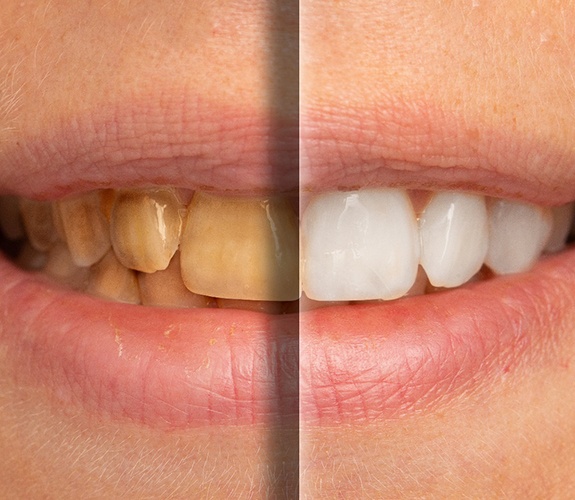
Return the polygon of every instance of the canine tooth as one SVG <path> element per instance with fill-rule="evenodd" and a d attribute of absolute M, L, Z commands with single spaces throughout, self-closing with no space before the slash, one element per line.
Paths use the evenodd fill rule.
<path fill-rule="evenodd" d="M 75 263 L 69 250 L 64 243 L 60 243 L 53 247 L 48 254 L 48 258 L 43 270 L 47 274 L 59 281 L 78 289 L 83 288 L 87 280 L 89 273 L 89 269 L 85 267 L 80 267 Z"/>
<path fill-rule="evenodd" d="M 140 273 L 138 277 L 142 305 L 184 308 L 214 307 L 216 305 L 214 299 L 193 293 L 186 288 L 182 280 L 181 274 L 179 253 L 177 251 L 166 270 L 160 271 L 153 273 Z"/>
<path fill-rule="evenodd" d="M 94 191 L 80 196 L 65 199 L 58 202 L 58 210 L 68 246 L 73 260 L 78 266 L 87 267 L 98 261 L 106 254 L 110 247 L 109 225 L 101 209 L 101 200 L 99 192 Z"/>
<path fill-rule="evenodd" d="M 485 262 L 495 273 L 500 274 L 516 273 L 526 271 L 533 265 L 540 255 L 549 237 L 552 227 L 552 217 L 550 208 L 538 207 L 527 203 L 498 199 L 491 199 L 488 204 L 489 230 L 489 247 Z"/>
<path fill-rule="evenodd" d="M 172 189 L 152 189 L 145 191 L 126 191 L 118 193 L 112 210 L 111 221 L 111 237 L 114 250 L 121 263 L 126 267 L 137 270 L 150 273 L 167 268 L 174 254 L 178 248 L 182 223 L 182 213 L 184 209 Z"/>
<path fill-rule="evenodd" d="M 308 297 L 314 300 L 335 301 L 351 300 L 394 299 L 405 295 L 414 283 L 418 268 L 420 249 L 417 223 L 413 209 L 406 192 L 395 189 L 370 189 L 354 192 L 334 192 L 320 195 L 313 198 L 303 215 L 302 228 L 304 268 L 303 273 L 303 288 Z"/>
<path fill-rule="evenodd" d="M 137 276 L 135 272 L 123 266 L 116 257 L 113 251 L 109 251 L 101 260 L 90 268 L 90 274 L 87 289 L 88 292 L 101 297 L 111 299 L 116 301 L 136 304 L 140 304 L 140 299 Z"/>
<path fill-rule="evenodd" d="M 190 204 L 181 243 L 181 263 L 183 280 L 187 288 L 196 293 L 221 298 L 274 301 L 288 301 L 297 299 L 299 295 L 299 278 L 298 225 L 297 218 L 286 199 L 278 198 L 257 198 L 225 197 L 196 192 Z"/>
<path fill-rule="evenodd" d="M 29 241 L 33 247 L 42 252 L 46 252 L 53 246 L 57 239 L 52 217 L 52 212 L 51 203 L 47 202 L 24 199 L 20 199 L 20 208 L 23 221 Z"/>
<path fill-rule="evenodd" d="M 567 238 L 572 224 L 575 205 L 572 203 L 552 208 L 553 222 L 553 229 L 544 250 L 549 253 L 557 252 L 561 250 L 565 247 Z"/>
<path fill-rule="evenodd" d="M 437 287 L 456 287 L 466 282 L 481 268 L 487 252 L 488 244 L 488 224 L 487 213 L 484 197 L 475 195 L 455 192 L 441 192 L 435 194 L 426 206 L 419 219 L 419 226 L 421 246 L 421 253 L 420 262 L 425 270 L 431 284 Z"/>
<path fill-rule="evenodd" d="M 4 235 L 11 240 L 17 240 L 23 238 L 25 234 L 20 215 L 20 211 L 18 198 L 14 196 L 4 196 L 0 198 L 0 226 Z"/>

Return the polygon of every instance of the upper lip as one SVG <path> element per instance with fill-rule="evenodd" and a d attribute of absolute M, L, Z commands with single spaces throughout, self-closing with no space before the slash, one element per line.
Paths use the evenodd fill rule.
<path fill-rule="evenodd" d="M 19 130 L 13 141 L 4 143 L 0 151 L 0 191 L 38 199 L 53 199 L 70 193 L 99 188 L 138 187 L 157 185 L 247 193 L 262 192 L 297 192 L 298 184 L 297 160 L 298 154 L 298 135 L 297 120 L 252 112 L 240 107 L 223 106 L 177 90 L 154 96 L 144 95 L 85 112 L 71 118 L 57 120 L 40 130 Z"/>
<path fill-rule="evenodd" d="M 347 189 L 372 185 L 382 185 L 431 190 L 460 190 L 498 197 L 519 199 L 542 205 L 557 205 L 575 200 L 575 146 L 562 144 L 554 137 L 532 135 L 528 137 L 521 136 L 511 127 L 494 129 L 478 120 L 474 122 L 421 101 L 405 102 L 397 98 L 370 108 L 346 108 L 336 106 L 307 106 L 302 118 L 302 182 L 305 190 Z"/>

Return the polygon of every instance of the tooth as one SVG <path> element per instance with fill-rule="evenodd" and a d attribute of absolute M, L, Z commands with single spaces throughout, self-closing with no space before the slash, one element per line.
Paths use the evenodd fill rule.
<path fill-rule="evenodd" d="M 101 260 L 90 268 L 90 273 L 88 285 L 86 291 L 101 297 L 111 299 L 116 301 L 136 304 L 140 304 L 140 298 L 138 286 L 138 281 L 135 272 L 123 266 L 116 257 L 113 251 L 109 251 Z"/>
<path fill-rule="evenodd" d="M 83 288 L 88 279 L 89 269 L 85 267 L 80 267 L 75 263 L 69 250 L 64 243 L 60 243 L 53 247 L 49 252 L 47 261 L 44 267 L 44 272 L 57 280 L 74 288 L 80 289 Z"/>
<path fill-rule="evenodd" d="M 299 276 L 298 225 L 297 218 L 288 201 L 282 198 L 258 198 L 224 197 L 196 192 L 190 204 L 181 243 L 181 255 L 182 277 L 187 288 L 196 293 L 220 298 L 274 301 L 288 301 L 297 299 L 299 295 Z"/>
<path fill-rule="evenodd" d="M 185 286 L 182 280 L 181 274 L 179 253 L 177 251 L 166 270 L 160 271 L 153 273 L 140 273 L 138 277 L 142 305 L 184 308 L 215 307 L 215 302 L 212 298 L 190 292 Z"/>
<path fill-rule="evenodd" d="M 154 189 L 145 191 L 127 191 L 118 193 L 112 210 L 111 221 L 111 237 L 114 250 L 121 263 L 126 267 L 137 270 L 150 273 L 167 268 L 172 257 L 178 248 L 181 229 L 183 208 L 173 190 L 169 189 Z"/>
<path fill-rule="evenodd" d="M 95 191 L 84 195 L 65 199 L 58 202 L 58 210 L 70 253 L 74 261 L 78 266 L 87 267 L 98 261 L 106 254 L 110 247 L 109 225 L 102 211 L 100 193 Z"/>
<path fill-rule="evenodd" d="M 16 260 L 16 264 L 26 270 L 34 271 L 38 271 L 44 268 L 47 261 L 47 254 L 39 251 L 33 247 L 30 243 L 26 241 L 23 246 Z"/>
<path fill-rule="evenodd" d="M 303 287 L 308 297 L 314 300 L 334 301 L 349 300 L 392 299 L 400 297 L 407 293 L 414 283 L 418 268 L 420 249 L 417 224 L 413 209 L 406 192 L 394 189 L 370 189 L 353 192 L 332 192 L 313 198 L 303 216 L 302 227 L 304 267 L 303 276 L 304 282 Z"/>
<path fill-rule="evenodd" d="M 519 202 L 499 199 L 491 199 L 488 203 L 489 231 L 489 247 L 485 262 L 496 274 L 504 274 L 522 272 L 527 270 L 533 265 L 540 255 L 550 235 L 552 227 L 552 217 L 550 209 Z"/>
<path fill-rule="evenodd" d="M 23 238 L 25 234 L 20 215 L 20 211 L 18 198 L 14 196 L 4 196 L 0 198 L 0 226 L 4 235 L 11 240 L 17 240 Z"/>
<path fill-rule="evenodd" d="M 20 208 L 25 229 L 30 242 L 33 247 L 42 252 L 49 250 L 57 240 L 56 232 L 53 224 L 51 203 L 24 199 L 20 199 Z"/>
<path fill-rule="evenodd" d="M 544 250 L 549 253 L 557 252 L 561 250 L 565 247 L 570 228 L 572 224 L 575 205 L 572 203 L 552 208 L 553 222 L 553 229 Z"/>
<path fill-rule="evenodd" d="M 439 192 L 433 196 L 420 216 L 419 225 L 421 248 L 420 263 L 425 270 L 431 284 L 437 287 L 456 287 L 466 282 L 482 267 L 488 249 L 488 224 L 487 213 L 484 198 L 476 195 L 454 192 Z"/>

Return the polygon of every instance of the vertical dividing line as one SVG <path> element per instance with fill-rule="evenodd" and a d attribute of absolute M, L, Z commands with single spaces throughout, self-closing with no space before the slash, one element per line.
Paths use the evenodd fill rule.
<path fill-rule="evenodd" d="M 298 198 L 293 205 L 299 208 L 299 0 L 268 0 L 271 27 L 268 40 L 269 106 L 272 129 L 269 159 L 272 181 L 275 191 L 288 194 Z M 271 400 L 278 401 L 280 411 L 277 425 L 271 433 L 269 454 L 274 472 L 270 478 L 269 493 L 271 499 L 299 499 L 299 329 L 299 320 L 297 312 L 272 318 L 270 333 L 274 338 L 270 345 L 276 346 L 270 354 L 274 359 L 272 364 L 275 368 L 275 386 L 272 390 L 276 391 Z"/>

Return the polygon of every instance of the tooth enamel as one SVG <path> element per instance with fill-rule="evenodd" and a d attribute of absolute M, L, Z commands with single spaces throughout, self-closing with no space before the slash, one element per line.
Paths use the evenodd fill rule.
<path fill-rule="evenodd" d="M 298 220 L 288 202 L 282 198 L 249 198 L 222 196 L 196 192 L 190 204 L 181 243 L 181 263 L 183 280 L 187 288 L 198 294 L 222 298 L 250 300 L 284 301 L 295 300 L 299 297 L 298 262 Z"/>
<path fill-rule="evenodd" d="M 409 199 L 404 191 L 393 189 L 370 189 L 356 192 L 334 192 L 320 195 L 312 199 L 303 215 L 302 226 L 304 269 L 303 288 L 309 298 L 316 300 L 353 300 L 392 299 L 400 297 L 409 291 L 415 280 L 418 267 L 420 249 L 417 222 Z"/>
<path fill-rule="evenodd" d="M 20 199 L 20 209 L 25 229 L 31 245 L 39 251 L 44 252 L 50 249 L 57 240 L 56 232 L 53 224 L 51 203 L 24 199 Z"/>
<path fill-rule="evenodd" d="M 137 276 L 135 272 L 123 266 L 116 257 L 113 251 L 109 251 L 100 261 L 91 267 L 87 289 L 88 292 L 101 297 L 121 302 L 136 304 L 140 304 L 140 299 Z"/>
<path fill-rule="evenodd" d="M 11 196 L 0 197 L 0 227 L 4 235 L 11 240 L 17 240 L 23 238 L 25 235 L 24 228 L 20 216 L 20 211 L 18 198 Z"/>
<path fill-rule="evenodd" d="M 215 303 L 214 300 L 208 297 L 190 292 L 185 286 L 181 278 L 180 259 L 179 253 L 177 251 L 166 270 L 160 271 L 153 273 L 140 273 L 138 277 L 141 300 L 143 305 L 183 308 L 214 307 Z"/>
<path fill-rule="evenodd" d="M 85 267 L 80 267 L 75 263 L 69 250 L 65 244 L 61 243 L 54 246 L 49 252 L 47 261 L 43 269 L 45 273 L 59 281 L 72 287 L 78 289 L 83 288 L 88 279 L 89 269 Z"/>
<path fill-rule="evenodd" d="M 550 209 L 519 202 L 499 199 L 490 199 L 488 203 L 489 233 L 489 247 L 485 262 L 495 273 L 500 274 L 516 273 L 526 271 L 533 265 L 540 255 L 548 240 L 552 227 L 552 217 Z"/>
<path fill-rule="evenodd" d="M 111 239 L 114 250 L 120 262 L 126 267 L 137 270 L 150 273 L 167 268 L 172 257 L 178 248 L 182 222 L 182 215 L 183 209 L 174 191 L 166 189 L 155 189 L 144 191 L 126 191 L 118 193 L 112 210 L 111 221 Z"/>
<path fill-rule="evenodd" d="M 565 247 L 567 238 L 573 221 L 573 216 L 575 207 L 573 203 L 568 204 L 552 208 L 553 222 L 553 229 L 544 250 L 549 253 L 557 252 L 561 250 Z"/>
<path fill-rule="evenodd" d="M 488 224 L 487 213 L 484 198 L 476 195 L 454 192 L 441 192 L 435 194 L 427 205 L 420 217 L 419 224 L 421 247 L 421 264 L 425 270 L 431 284 L 437 287 L 454 287 L 459 286 L 467 281 L 481 268 L 487 252 L 488 244 Z"/>
<path fill-rule="evenodd" d="M 60 216 L 60 220 L 73 261 L 79 266 L 88 267 L 98 261 L 106 254 L 110 247 L 109 225 L 101 209 L 100 193 L 95 191 L 81 196 L 65 199 L 58 202 L 58 212 Z"/>

